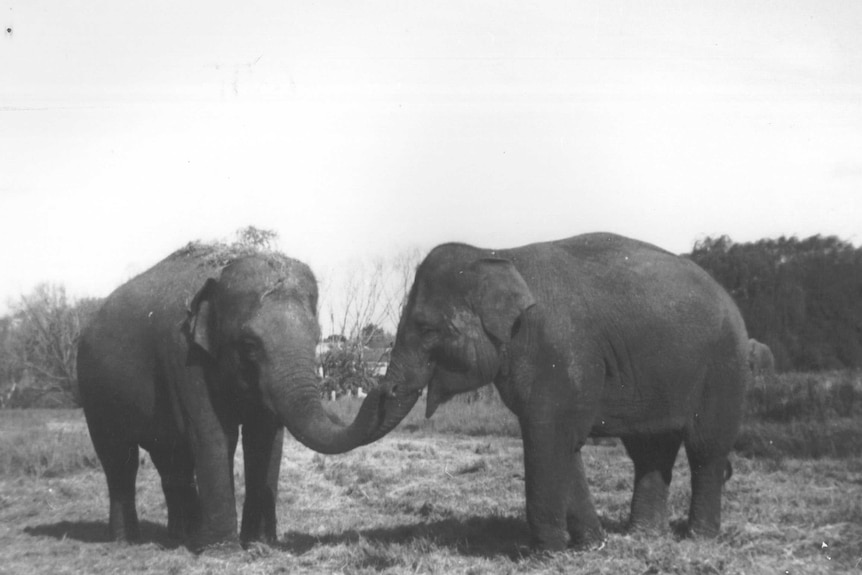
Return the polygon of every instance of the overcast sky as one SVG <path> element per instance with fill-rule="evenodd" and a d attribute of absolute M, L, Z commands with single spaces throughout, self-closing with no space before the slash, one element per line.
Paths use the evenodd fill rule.
<path fill-rule="evenodd" d="M 508 247 L 598 230 L 618 232 L 682 253 L 706 235 L 729 234 L 736 242 L 783 235 L 835 234 L 859 246 L 862 209 L 862 1 L 466 2 L 462 0 L 376 2 L 0 0 L 0 308 L 41 281 L 62 282 L 75 296 L 101 296 L 190 240 L 224 238 L 248 224 L 279 231 L 282 249 L 327 277 L 350 259 L 368 259 L 454 240 L 490 247 Z"/>

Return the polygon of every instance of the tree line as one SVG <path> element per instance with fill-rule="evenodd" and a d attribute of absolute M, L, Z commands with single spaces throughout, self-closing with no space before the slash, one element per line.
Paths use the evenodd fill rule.
<path fill-rule="evenodd" d="M 728 236 L 710 237 L 696 243 L 688 257 L 706 270 L 729 291 L 743 313 L 750 336 L 770 345 L 779 371 L 811 371 L 862 368 L 862 249 L 834 236 L 815 235 L 807 238 L 783 237 L 747 243 L 734 243 Z"/>
<path fill-rule="evenodd" d="M 727 289 L 742 310 L 750 336 L 770 345 L 779 371 L 811 371 L 862 368 L 862 249 L 836 237 L 816 235 L 808 238 L 783 237 L 736 244 L 728 236 L 710 237 L 695 243 L 691 252 L 684 255 L 702 267 Z M 414 248 L 387 260 L 361 262 L 338 278 L 320 278 L 321 301 L 320 316 L 324 338 L 319 350 L 324 393 L 351 393 L 357 387 L 372 387 L 379 365 L 383 362 L 416 268 L 423 254 Z M 0 407 L 77 405 L 75 350 L 79 333 L 102 303 L 99 298 L 72 299 L 60 284 L 43 284 L 11 304 L 9 313 L 0 319 Z M 276 233 L 247 227 L 236 234 L 239 242 L 272 249 L 277 239 Z"/>

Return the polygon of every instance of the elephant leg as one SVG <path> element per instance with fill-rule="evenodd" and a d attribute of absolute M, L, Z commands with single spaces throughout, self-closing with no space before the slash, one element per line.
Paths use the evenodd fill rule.
<path fill-rule="evenodd" d="M 664 532 L 668 527 L 667 503 L 673 468 L 682 440 L 680 433 L 669 433 L 649 436 L 632 436 L 621 438 L 626 450 L 633 462 L 635 470 L 634 489 L 631 507 L 630 528 L 634 530 L 653 532 Z"/>
<path fill-rule="evenodd" d="M 587 549 L 605 542 L 605 534 L 598 517 L 588 487 L 581 452 L 579 450 L 570 456 L 567 462 L 570 483 L 567 501 L 567 526 L 572 544 L 578 548 Z"/>
<path fill-rule="evenodd" d="M 169 535 L 174 539 L 181 540 L 191 535 L 198 526 L 200 519 L 200 506 L 197 489 L 195 482 L 191 455 L 186 448 L 175 445 L 170 447 L 157 447 L 150 450 L 151 457 L 161 477 L 162 485 L 168 511 L 168 527 Z"/>
<path fill-rule="evenodd" d="M 731 451 L 741 423 L 743 399 L 747 382 L 750 382 L 750 371 L 727 363 L 721 363 L 708 377 L 704 384 L 704 392 L 684 439 L 691 475 L 691 496 L 688 531 L 690 535 L 701 537 L 714 537 L 718 535 L 720 526 L 722 488 L 729 469 L 728 455 Z"/>
<path fill-rule="evenodd" d="M 192 548 L 197 551 L 214 545 L 227 550 L 232 547 L 239 549 L 233 473 L 233 448 L 236 443 L 236 432 L 226 433 L 219 427 L 211 427 L 207 433 L 200 433 L 196 430 L 191 434 L 195 473 L 198 489 L 201 513 L 201 518 L 199 527 L 192 537 Z"/>
<path fill-rule="evenodd" d="M 574 544 L 584 547 L 603 540 L 604 536 L 588 491 L 579 450 L 575 450 L 573 430 L 557 426 L 555 418 L 537 417 L 530 421 L 522 419 L 521 424 L 524 446 L 527 519 L 532 535 L 532 545 L 537 548 L 552 551 L 565 549 L 570 539 Z"/>
<path fill-rule="evenodd" d="M 691 498 L 688 530 L 690 535 L 698 537 L 716 537 L 720 531 L 721 499 L 723 484 L 727 475 L 728 461 L 726 454 L 717 454 L 702 451 L 686 442 L 686 448 L 691 474 Z"/>
<path fill-rule="evenodd" d="M 136 541 L 140 535 L 139 523 L 136 511 L 135 492 L 135 484 L 139 461 L 139 448 L 137 444 L 125 443 L 108 443 L 94 440 L 94 445 L 105 472 L 108 486 L 110 503 L 109 518 L 109 528 L 110 536 L 114 541 Z"/>
<path fill-rule="evenodd" d="M 279 473 L 282 454 L 284 428 L 263 413 L 243 425 L 242 431 L 246 492 L 243 510 L 240 539 L 242 543 L 258 540 L 273 543 L 277 541 L 277 521 L 275 509 L 277 498 Z"/>

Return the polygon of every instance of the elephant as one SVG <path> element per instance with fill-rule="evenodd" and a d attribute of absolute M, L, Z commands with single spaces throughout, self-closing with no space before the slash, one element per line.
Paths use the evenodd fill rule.
<path fill-rule="evenodd" d="M 754 376 L 770 377 L 775 374 L 775 362 L 773 354 L 769 346 L 753 338 L 749 339 L 749 366 Z"/>
<path fill-rule="evenodd" d="M 667 502 L 672 470 L 680 445 L 684 444 L 691 472 L 691 497 L 687 530 L 692 536 L 713 537 L 719 532 L 722 488 L 731 468 L 728 458 L 740 425 L 744 391 L 752 376 L 748 366 L 748 336 L 742 316 L 728 293 L 695 263 L 649 244 L 608 233 L 595 233 L 496 251 L 455 243 L 438 245 L 419 266 L 400 319 L 390 363 L 382 382 L 380 425 L 365 441 L 375 441 L 390 431 L 411 409 L 427 385 L 426 417 L 452 396 L 493 382 L 504 404 L 517 416 L 522 434 L 525 471 L 526 515 L 534 547 L 542 550 L 593 549 L 604 544 L 605 534 L 588 490 L 581 450 L 588 437 L 619 437 L 634 464 L 634 485 L 629 524 L 632 529 L 652 532 L 668 530 Z"/>
<path fill-rule="evenodd" d="M 284 426 L 304 445 L 323 453 L 343 453 L 358 446 L 381 423 L 376 420 L 376 392 L 371 392 L 351 425 L 345 425 L 322 408 L 314 352 L 319 336 L 316 280 L 307 265 L 277 253 L 219 244 L 191 243 L 109 294 L 90 325 L 83 330 L 77 349 L 77 368 L 82 403 L 91 438 L 106 475 L 110 502 L 109 528 L 112 539 L 128 542 L 140 537 L 134 491 L 141 447 L 148 451 L 159 473 L 167 506 L 169 534 L 196 551 L 208 549 L 231 552 L 252 541 L 275 542 L 277 525 L 275 508 Z M 239 539 L 237 533 L 233 463 L 241 425 L 246 489 Z"/>

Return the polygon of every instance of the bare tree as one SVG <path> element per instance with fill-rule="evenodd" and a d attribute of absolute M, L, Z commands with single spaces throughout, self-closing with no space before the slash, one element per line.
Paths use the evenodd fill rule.
<path fill-rule="evenodd" d="M 79 320 L 68 300 L 65 289 L 62 285 L 48 284 L 40 284 L 30 296 L 22 296 L 20 308 L 29 324 L 30 332 L 25 340 L 27 367 L 45 378 L 57 381 L 63 389 L 70 390 L 75 377 L 75 358 L 74 347 L 80 328 Z"/>
<path fill-rule="evenodd" d="M 76 372 L 76 344 L 82 327 L 100 304 L 100 300 L 90 299 L 73 302 L 67 295 L 63 285 L 43 283 L 37 286 L 29 295 L 23 296 L 12 306 L 13 312 L 5 323 L 2 346 L 4 373 L 10 378 L 4 382 L 3 405 L 9 405 L 18 393 L 26 396 L 20 403 L 25 405 L 49 393 L 56 393 L 67 396 L 70 402 L 77 403 L 78 399 Z"/>
<path fill-rule="evenodd" d="M 17 391 L 19 381 L 23 374 L 24 366 L 20 360 L 18 351 L 20 347 L 18 334 L 22 319 L 18 316 L 9 315 L 0 318 L 0 407 L 7 407 Z"/>
<path fill-rule="evenodd" d="M 356 263 L 336 282 L 328 281 L 322 282 L 321 298 L 325 321 L 324 332 L 339 340 L 336 344 L 329 341 L 320 359 L 325 382 L 324 389 L 328 392 L 335 391 L 338 395 L 353 391 L 358 386 L 366 387 L 375 385 L 373 379 L 389 349 L 376 347 L 369 358 L 369 345 L 373 340 L 378 341 L 387 339 L 384 334 L 389 334 L 389 340 L 396 329 L 416 267 L 423 253 L 415 248 L 400 253 L 391 258 Z"/>
<path fill-rule="evenodd" d="M 361 337 L 362 328 L 369 323 L 379 323 L 382 319 L 382 310 L 385 304 L 382 304 L 385 267 L 382 260 L 376 260 L 368 264 L 357 264 L 344 279 L 338 291 L 342 297 L 339 302 L 329 301 L 329 314 L 334 332 L 344 336 L 347 340 L 354 340 Z"/>
<path fill-rule="evenodd" d="M 389 259 L 380 258 L 367 262 L 356 263 L 337 283 L 325 282 L 321 299 L 329 321 L 328 333 L 343 335 L 347 340 L 361 338 L 363 330 L 369 325 L 376 325 L 391 333 L 395 331 L 412 282 L 416 267 L 422 258 L 423 252 L 417 248 L 403 251 Z"/>
<path fill-rule="evenodd" d="M 389 280 L 386 284 L 387 292 L 384 298 L 386 320 L 396 329 L 409 295 L 409 291 L 413 283 L 416 269 L 424 257 L 424 251 L 417 247 L 412 247 L 401 252 L 391 259 L 389 265 L 390 269 Z"/>
<path fill-rule="evenodd" d="M 75 347 L 81 327 L 80 318 L 62 285 L 44 283 L 37 286 L 30 295 L 22 296 L 14 308 L 15 332 L 9 343 L 10 349 L 32 392 L 39 394 L 54 392 L 64 392 L 77 402 Z"/>

